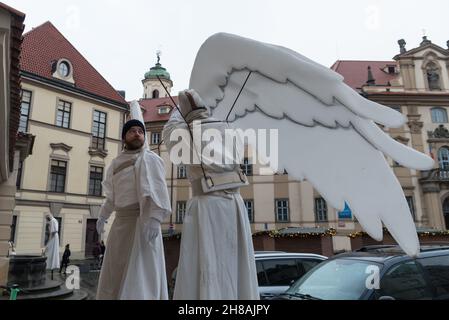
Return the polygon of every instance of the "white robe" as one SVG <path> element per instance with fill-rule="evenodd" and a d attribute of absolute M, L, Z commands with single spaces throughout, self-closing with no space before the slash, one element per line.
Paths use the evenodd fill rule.
<path fill-rule="evenodd" d="M 228 194 L 224 192 L 217 192 L 213 194 L 196 196 L 189 200 L 183 222 L 180 256 L 177 272 L 174 295 L 174 300 L 259 300 L 258 285 L 251 230 L 246 208 L 240 193 Z M 170 135 L 175 129 L 186 128 L 186 124 L 180 116 L 179 111 L 175 111 L 165 126 L 163 133 L 163 138 L 170 151 L 177 142 L 170 142 Z M 208 172 L 220 173 L 238 170 L 239 165 L 233 164 L 210 163 L 203 168 Z M 202 178 L 203 174 L 200 165 L 187 165 L 187 175 L 191 182 Z M 204 126 L 216 128 L 223 134 L 225 127 L 222 123 L 212 123 Z"/>
<path fill-rule="evenodd" d="M 60 269 L 59 244 L 59 237 L 58 233 L 59 227 L 58 222 L 53 216 L 49 222 L 49 236 L 50 238 L 46 246 L 45 252 L 47 257 L 46 266 L 47 270 Z"/>
<path fill-rule="evenodd" d="M 168 299 L 166 274 L 162 233 L 151 243 L 144 237 L 144 229 L 148 224 L 150 218 L 154 218 L 162 222 L 171 211 L 170 203 L 165 178 L 165 171 L 162 159 L 154 153 L 148 150 L 138 150 L 134 151 L 125 151 L 116 158 L 109 167 L 103 184 L 106 200 L 100 211 L 100 215 L 107 219 L 114 210 L 120 210 L 124 208 L 138 208 L 126 216 L 116 216 L 110 231 L 106 245 L 106 250 L 97 291 L 97 299 L 108 300 L 126 299 L 141 300 L 149 300 Z M 135 164 L 127 167 L 114 175 L 114 170 L 131 159 L 136 160 Z"/>

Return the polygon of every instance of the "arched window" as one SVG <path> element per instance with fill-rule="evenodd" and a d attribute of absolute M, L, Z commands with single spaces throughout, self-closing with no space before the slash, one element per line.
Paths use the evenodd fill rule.
<path fill-rule="evenodd" d="M 158 90 L 154 90 L 152 93 L 152 97 L 153 99 L 158 98 L 159 98 L 159 91 Z"/>
<path fill-rule="evenodd" d="M 438 157 L 439 165 L 440 169 L 445 170 L 449 170 L 449 150 L 447 147 L 443 147 L 439 149 L 438 153 Z"/>
<path fill-rule="evenodd" d="M 435 123 L 447 123 L 448 121 L 447 111 L 443 108 L 432 108 L 431 111 L 432 122 Z"/>
<path fill-rule="evenodd" d="M 448 199 L 447 197 L 443 203 L 443 213 L 445 221 L 445 224 L 446 230 L 449 230 L 449 196 Z"/>

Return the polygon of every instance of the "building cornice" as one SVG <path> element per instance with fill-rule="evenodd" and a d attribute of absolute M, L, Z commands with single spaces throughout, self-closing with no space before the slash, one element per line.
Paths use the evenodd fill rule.
<path fill-rule="evenodd" d="M 25 71 L 21 70 L 21 76 L 23 80 L 27 80 L 33 82 L 43 85 L 49 86 L 53 88 L 74 94 L 102 103 L 114 108 L 118 109 L 123 112 L 129 112 L 129 108 L 128 104 L 124 103 L 123 104 L 94 94 L 84 90 L 75 87 L 71 84 L 63 81 L 50 79 Z"/>
<path fill-rule="evenodd" d="M 400 105 L 423 106 L 449 106 L 449 93 L 432 94 L 426 93 L 397 93 L 387 92 L 385 93 L 373 93 L 365 95 L 367 99 L 386 105 Z"/>

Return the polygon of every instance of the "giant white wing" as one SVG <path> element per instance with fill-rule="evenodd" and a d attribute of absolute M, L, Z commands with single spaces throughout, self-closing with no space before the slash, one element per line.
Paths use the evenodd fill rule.
<path fill-rule="evenodd" d="M 208 106 L 214 118 L 228 120 L 234 127 L 244 129 L 278 129 L 278 170 L 286 169 L 291 177 L 301 180 L 307 179 L 333 207 L 343 211 L 346 202 L 362 226 L 370 236 L 379 241 L 383 238 L 382 223 L 386 226 L 399 245 L 410 255 L 416 255 L 419 251 L 419 244 L 415 226 L 402 189 L 384 155 L 389 156 L 403 166 L 414 169 L 427 170 L 433 167 L 433 159 L 398 142 L 382 131 L 376 123 L 389 127 L 401 127 L 406 121 L 404 116 L 392 109 L 366 99 L 345 84 L 340 75 L 287 48 L 259 42 L 234 35 L 219 33 L 207 39 L 198 52 L 190 79 L 190 87 L 198 92 Z M 241 90 L 235 108 L 230 109 Z"/>

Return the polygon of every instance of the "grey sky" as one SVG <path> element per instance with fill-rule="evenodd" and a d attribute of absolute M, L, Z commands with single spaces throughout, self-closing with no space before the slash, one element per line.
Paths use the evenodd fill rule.
<path fill-rule="evenodd" d="M 221 1 L 205 0 L 174 0 L 170 1 L 154 0 L 0 0 L 26 14 L 26 31 L 47 21 L 51 21 L 111 84 L 118 90 L 126 90 L 128 100 L 140 98 L 143 91 L 141 81 L 145 72 L 156 63 L 155 53 L 159 48 L 162 52 L 161 63 L 170 72 L 174 85 L 173 94 L 188 87 L 191 69 L 198 49 L 208 36 L 222 31 L 288 47 L 328 67 L 338 59 L 355 60 L 390 60 L 399 50 L 397 39 L 404 38 L 409 49 L 415 47 L 420 43 L 424 29 L 429 39 L 446 49 L 449 27 L 449 0 L 408 1 L 366 1 L 346 0 L 342 1 L 234 0 Z"/>

